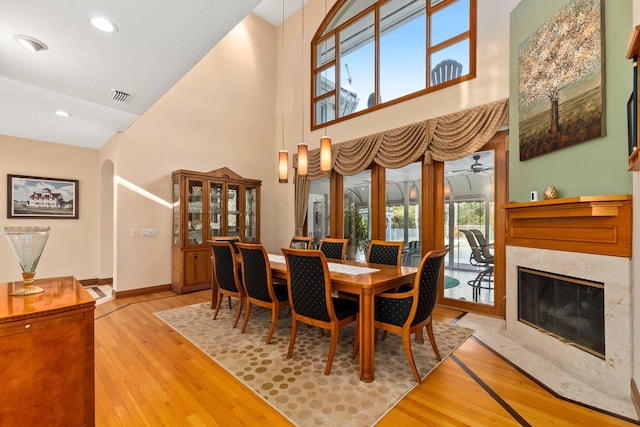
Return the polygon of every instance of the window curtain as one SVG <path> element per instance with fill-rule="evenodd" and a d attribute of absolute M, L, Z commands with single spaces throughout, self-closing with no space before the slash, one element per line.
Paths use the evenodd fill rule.
<path fill-rule="evenodd" d="M 366 169 L 373 162 L 385 168 L 397 169 L 414 162 L 423 156 L 425 164 L 429 164 L 433 161 L 449 161 L 459 159 L 475 152 L 492 138 L 502 126 L 508 123 L 508 99 L 495 102 L 371 135 L 332 145 L 332 170 L 344 176 L 354 175 Z M 320 149 L 316 149 L 308 151 L 308 174 L 306 178 L 296 176 L 295 205 L 295 225 L 296 235 L 301 235 L 308 206 L 308 199 L 311 180 L 323 178 L 320 169 Z M 297 154 L 293 155 L 293 167 L 297 168 Z"/>

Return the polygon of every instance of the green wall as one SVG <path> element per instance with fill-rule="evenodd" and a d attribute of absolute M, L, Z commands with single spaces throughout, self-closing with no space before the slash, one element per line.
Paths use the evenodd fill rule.
<path fill-rule="evenodd" d="M 626 104 L 632 89 L 632 63 L 625 58 L 628 39 L 632 28 L 632 0 L 604 0 L 605 83 L 606 136 L 524 161 L 519 161 L 518 70 L 518 45 L 527 38 L 569 1 L 565 0 L 522 0 L 512 12 L 510 22 L 510 69 L 509 170 L 509 200 L 520 202 L 529 200 L 531 191 L 538 191 L 540 201 L 545 187 L 553 185 L 558 189 L 560 198 L 589 195 L 632 194 L 632 173 L 627 171 L 628 163 Z"/>

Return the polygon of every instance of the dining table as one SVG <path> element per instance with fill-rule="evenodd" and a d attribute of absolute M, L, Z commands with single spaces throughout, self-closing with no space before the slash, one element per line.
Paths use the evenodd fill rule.
<path fill-rule="evenodd" d="M 364 382 L 373 382 L 375 376 L 374 372 L 375 334 L 374 322 L 375 318 L 375 296 L 379 294 L 404 284 L 414 284 L 417 268 L 405 266 L 374 264 L 359 261 L 339 260 L 328 260 L 328 267 L 333 291 L 351 294 L 358 297 L 359 305 L 359 366 L 360 380 Z M 269 254 L 270 265 L 274 279 L 287 280 L 288 276 L 285 260 L 282 255 Z"/>

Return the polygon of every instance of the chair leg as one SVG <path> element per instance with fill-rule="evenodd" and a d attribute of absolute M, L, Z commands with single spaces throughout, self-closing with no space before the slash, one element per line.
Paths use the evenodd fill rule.
<path fill-rule="evenodd" d="M 236 313 L 235 319 L 234 321 L 233 328 L 236 328 L 239 321 L 243 305 L 244 301 L 244 298 L 242 294 L 240 294 L 238 303 L 238 307 Z"/>
<path fill-rule="evenodd" d="M 233 308 L 232 307 L 231 298 L 229 295 L 228 300 L 228 301 L 229 309 Z"/>
<path fill-rule="evenodd" d="M 298 323 L 294 316 L 293 318 L 292 316 L 292 326 L 291 331 L 290 342 L 287 355 L 287 359 L 290 359 L 292 355 L 293 350 L 296 338 L 298 326 Z"/>
<path fill-rule="evenodd" d="M 246 329 L 249 319 L 252 306 L 252 305 L 247 298 L 247 307 L 245 311 L 245 315 L 243 324 L 241 329 L 241 333 L 244 333 Z"/>
<path fill-rule="evenodd" d="M 428 337 L 435 354 L 436 357 L 440 362 L 441 358 L 434 336 L 431 319 L 430 319 L 426 326 Z"/>
<path fill-rule="evenodd" d="M 276 324 L 278 320 L 280 307 L 274 304 L 272 307 L 272 314 L 271 323 L 268 335 L 266 342 L 266 344 L 270 344 L 273 335 L 275 330 Z"/>
<path fill-rule="evenodd" d="M 337 346 L 339 334 L 337 327 L 332 325 L 331 331 L 330 344 L 329 354 L 328 356 L 327 363 L 324 374 L 329 376 L 331 369 L 333 360 Z"/>
<path fill-rule="evenodd" d="M 414 376 L 419 384 L 421 379 L 416 366 L 411 347 L 411 335 L 403 331 L 402 338 L 404 349 Z"/>
<path fill-rule="evenodd" d="M 212 317 L 213 320 L 216 320 L 222 302 L 223 296 L 220 291 L 219 293 L 218 291 L 217 297 L 217 301 L 214 313 Z"/>

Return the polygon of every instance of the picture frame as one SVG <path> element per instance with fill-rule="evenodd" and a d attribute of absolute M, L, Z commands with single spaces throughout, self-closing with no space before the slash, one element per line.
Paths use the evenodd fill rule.
<path fill-rule="evenodd" d="M 518 46 L 518 109 L 520 162 L 602 137 L 606 135 L 604 40 L 603 12 L 604 0 L 575 0 L 563 7 Z"/>
<path fill-rule="evenodd" d="M 52 178 L 7 174 L 7 218 L 37 218 L 60 219 L 79 219 L 78 203 L 79 199 L 79 181 L 71 179 Z"/>

